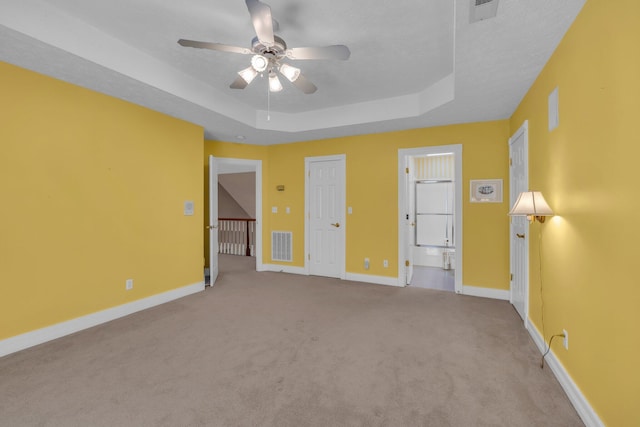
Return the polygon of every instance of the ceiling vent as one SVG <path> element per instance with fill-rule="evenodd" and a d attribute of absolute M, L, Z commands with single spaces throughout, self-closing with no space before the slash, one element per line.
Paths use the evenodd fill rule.
<path fill-rule="evenodd" d="M 470 0 L 470 23 L 478 22 L 479 21 L 484 20 L 495 17 L 497 13 L 498 3 L 499 0 Z"/>

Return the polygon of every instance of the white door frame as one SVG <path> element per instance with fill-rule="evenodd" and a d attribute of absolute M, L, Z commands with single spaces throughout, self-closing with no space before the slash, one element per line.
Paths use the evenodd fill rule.
<path fill-rule="evenodd" d="M 215 157 L 218 168 L 217 174 L 255 172 L 256 221 L 255 222 L 255 245 L 256 271 L 266 271 L 263 264 L 262 237 L 262 177 L 262 160 L 254 160 L 234 158 L 227 158 Z M 209 196 L 211 199 L 212 188 L 210 188 Z M 217 181 L 216 183 L 216 191 L 217 189 Z"/>
<path fill-rule="evenodd" d="M 217 186 L 218 166 L 218 159 L 212 155 L 209 155 L 209 174 L 208 178 L 209 182 L 209 216 L 207 226 L 209 241 L 209 263 L 207 267 L 209 271 L 209 285 L 214 286 L 219 273 L 218 250 L 218 190 Z"/>
<path fill-rule="evenodd" d="M 455 292 L 459 294 L 463 293 L 463 232 L 462 175 L 462 144 L 402 149 L 398 149 L 398 279 L 398 286 L 406 287 L 406 270 L 405 261 L 410 259 L 406 231 L 407 224 L 406 213 L 407 202 L 406 198 L 407 190 L 405 166 L 409 157 L 432 154 L 453 153 L 455 169 L 455 236 L 454 240 L 455 250 Z"/>
<path fill-rule="evenodd" d="M 338 240 L 339 252 L 337 256 L 339 268 L 340 279 L 346 280 L 346 256 L 345 252 L 346 243 L 346 218 L 345 214 L 346 206 L 346 154 L 312 157 L 305 157 L 305 237 L 304 271 L 306 275 L 310 275 L 310 265 L 309 261 L 310 253 L 310 196 L 310 166 L 312 162 L 335 161 L 341 161 L 343 182 L 342 183 L 342 210 L 343 226 L 339 228 L 339 235 Z"/>
<path fill-rule="evenodd" d="M 518 221 L 525 221 L 524 270 L 522 280 L 524 284 L 524 312 L 522 315 L 525 328 L 529 325 L 527 321 L 529 308 L 529 222 L 522 217 Z M 509 158 L 512 159 L 512 144 L 522 136 L 523 140 L 524 162 L 523 160 L 524 172 L 524 188 L 519 190 L 528 191 L 528 122 L 526 119 L 519 129 L 509 139 Z M 517 237 L 515 227 L 513 221 L 518 217 L 511 217 L 509 226 L 510 230 L 509 248 L 510 256 L 510 273 L 514 274 L 516 261 L 515 246 Z M 510 163 L 509 174 L 510 202 L 510 208 L 513 206 L 519 194 L 518 190 L 514 187 L 514 168 Z M 510 303 L 514 306 L 513 290 L 514 276 L 510 275 Z"/>

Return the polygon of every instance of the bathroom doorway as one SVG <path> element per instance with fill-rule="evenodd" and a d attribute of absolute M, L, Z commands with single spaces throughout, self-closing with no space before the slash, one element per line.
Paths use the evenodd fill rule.
<path fill-rule="evenodd" d="M 462 293 L 462 265 L 461 261 L 462 235 L 461 202 L 461 145 L 430 147 L 399 151 L 399 170 L 403 176 L 399 179 L 400 235 L 400 251 L 402 256 L 400 278 L 403 286 L 427 288 Z"/>

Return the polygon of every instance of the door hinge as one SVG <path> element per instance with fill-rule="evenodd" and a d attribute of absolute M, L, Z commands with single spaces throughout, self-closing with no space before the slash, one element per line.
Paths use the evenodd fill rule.
<path fill-rule="evenodd" d="M 406 267 L 410 266 L 410 264 L 409 260 L 406 260 L 405 262 L 405 266 L 408 266 Z"/>
<path fill-rule="evenodd" d="M 512 158 L 510 158 L 509 161 L 509 165 L 512 166 L 513 165 Z"/>
<path fill-rule="evenodd" d="M 408 174 L 409 174 L 409 168 L 407 168 L 409 167 L 405 168 L 405 173 Z"/>
<path fill-rule="evenodd" d="M 513 275 L 511 272 L 510 277 L 510 281 L 513 281 Z"/>

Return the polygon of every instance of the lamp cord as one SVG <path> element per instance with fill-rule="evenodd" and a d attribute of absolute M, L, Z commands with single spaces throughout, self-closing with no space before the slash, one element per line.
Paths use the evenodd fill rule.
<path fill-rule="evenodd" d="M 539 270 L 540 293 L 541 305 L 541 317 L 543 340 L 544 344 L 546 342 L 544 321 L 544 301 L 543 294 L 542 255 L 542 251 L 541 230 L 539 230 L 538 237 L 538 248 Z M 555 337 L 564 337 L 564 334 L 555 334 L 550 337 L 546 351 L 543 354 L 541 358 L 541 369 L 544 369 L 544 363 L 546 355 L 550 352 L 551 348 L 551 343 Z"/>
<path fill-rule="evenodd" d="M 538 249 L 539 271 L 540 294 L 541 306 L 541 318 L 542 328 L 543 342 L 547 341 L 546 340 L 545 328 L 544 315 L 544 309 L 543 286 L 542 266 L 541 235 L 541 230 L 539 230 L 538 235 Z"/>
<path fill-rule="evenodd" d="M 546 355 L 550 352 L 552 340 L 556 337 L 564 337 L 564 334 L 555 334 L 550 337 L 550 338 L 547 349 L 541 358 L 541 364 L 540 366 L 542 370 L 544 367 L 544 363 Z"/>

